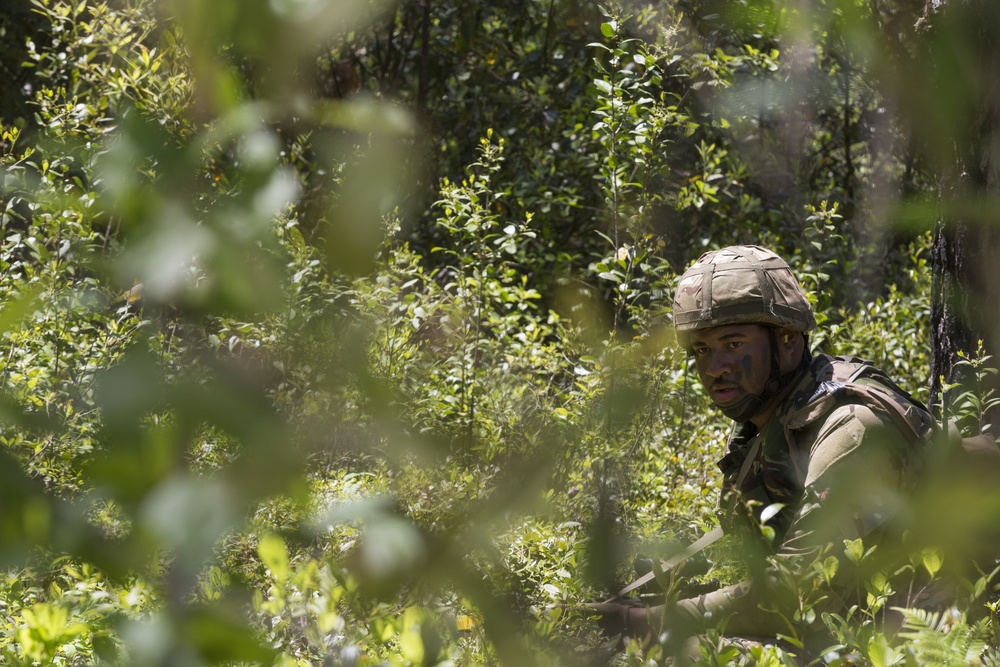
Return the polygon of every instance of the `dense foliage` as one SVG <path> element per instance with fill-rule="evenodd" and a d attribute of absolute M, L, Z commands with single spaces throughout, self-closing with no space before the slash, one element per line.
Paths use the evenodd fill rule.
<path fill-rule="evenodd" d="M 3 408 L 0 531 L 0 651 L 9 665 L 325 665 L 657 663 L 670 654 L 678 637 L 612 655 L 589 618 L 569 608 L 623 584 L 633 554 L 666 555 L 712 526 L 719 479 L 714 465 L 730 428 L 710 407 L 669 327 L 672 280 L 701 251 L 738 242 L 768 245 L 788 257 L 818 309 L 817 349 L 871 358 L 924 400 L 930 383 L 930 224 L 914 201 L 935 194 L 935 175 L 883 88 L 877 52 L 884 27 L 909 16 L 892 2 L 819 2 L 813 15 L 779 2 L 586 3 L 575 0 L 381 2 L 191 2 L 34 0 L 16 9 L 2 9 L 0 155 L 3 174 L 0 267 Z M 784 647 L 721 649 L 704 637 L 703 664 L 867 664 L 996 664 L 997 602 L 988 571 L 946 617 L 911 609 L 899 635 L 883 632 L 879 612 L 889 594 L 885 577 L 870 580 L 868 605 L 847 618 L 816 617 L 813 581 L 797 582 L 802 602 Z M 980 430 L 995 399 L 985 383 L 962 393 L 951 414 L 969 431 Z M 960 539 L 913 555 L 911 569 L 934 577 L 963 556 Z M 738 578 L 737 544 L 725 543 L 708 554 L 703 580 Z M 818 655 L 801 648 L 796 624 L 822 624 L 834 639 Z M 818 582 L 840 560 L 860 562 L 870 555 L 856 542 L 811 575 Z M 984 500 L 984 514 L 960 523 L 953 537 L 996 519 Z M 964 362 L 978 379 L 992 373 L 986 353 Z"/>

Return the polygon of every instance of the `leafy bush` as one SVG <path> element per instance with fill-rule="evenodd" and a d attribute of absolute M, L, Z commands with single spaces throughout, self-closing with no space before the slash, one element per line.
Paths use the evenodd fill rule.
<path fill-rule="evenodd" d="M 781 32 L 788 18 L 761 7 L 729 26 L 693 2 L 629 8 L 536 0 L 520 3 L 181 3 L 164 15 L 161 4 L 33 1 L 37 22 L 23 43 L 32 118 L 0 118 L 4 174 L 0 250 L 4 468 L 0 551 L 7 574 L 0 591 L 7 620 L 0 647 L 8 664 L 553 664 L 608 657 L 589 620 L 565 606 L 602 596 L 628 579 L 631 555 L 665 555 L 713 525 L 718 483 L 715 464 L 728 436 L 669 330 L 674 277 L 695 254 L 731 242 L 765 242 L 790 257 L 824 322 L 813 342 L 828 352 L 869 356 L 924 398 L 929 374 L 929 238 L 871 239 L 865 224 L 881 206 L 871 192 L 907 172 L 903 156 L 879 154 L 878 96 L 839 22 L 817 32 L 820 73 L 837 75 L 842 89 L 824 91 L 811 118 L 800 99 L 767 98 L 798 65 Z M 786 645 L 748 648 L 701 641 L 703 664 L 791 664 L 804 641 L 797 624 L 821 624 L 838 643 L 818 657 L 831 665 L 964 660 L 983 651 L 997 632 L 992 577 L 966 577 L 969 599 L 947 617 L 907 610 L 904 633 L 892 638 L 878 624 L 891 594 L 885 576 L 859 581 L 868 601 L 844 618 L 824 616 L 816 598 L 823 580 L 869 556 L 866 545 L 848 543 L 787 584 L 799 600 Z M 958 395 L 953 412 L 979 428 L 995 399 L 984 383 Z M 739 578 L 738 545 L 730 540 L 709 552 L 704 578 Z M 672 646 L 629 644 L 620 659 L 627 664 L 662 660 Z M 932 551 L 921 550 L 903 574 L 941 576 Z M 803 119 L 796 136 L 776 131 L 783 101 Z M 966 361 L 977 376 L 990 374 L 986 354 Z M 868 270 L 879 252 L 889 258 L 880 273 Z"/>

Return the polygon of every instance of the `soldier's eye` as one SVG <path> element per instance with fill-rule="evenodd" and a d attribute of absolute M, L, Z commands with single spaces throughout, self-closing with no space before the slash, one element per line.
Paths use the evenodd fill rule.
<path fill-rule="evenodd" d="M 727 345 L 728 349 L 732 349 L 733 350 L 738 349 L 743 345 L 743 341 L 730 341 Z"/>

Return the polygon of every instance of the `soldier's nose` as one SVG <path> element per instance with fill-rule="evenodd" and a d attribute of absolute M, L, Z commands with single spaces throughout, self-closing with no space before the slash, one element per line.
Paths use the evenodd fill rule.
<path fill-rule="evenodd" d="M 707 374 L 713 378 L 718 378 L 728 374 L 731 370 L 731 366 L 728 362 L 724 355 L 711 355 L 707 370 Z"/>

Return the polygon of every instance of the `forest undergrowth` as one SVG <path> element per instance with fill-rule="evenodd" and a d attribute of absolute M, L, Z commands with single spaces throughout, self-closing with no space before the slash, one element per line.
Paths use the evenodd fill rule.
<path fill-rule="evenodd" d="M 502 10 L 485 3 L 378 3 L 177 3 L 32 0 L 30 18 L 4 24 L 3 67 L 19 72 L 0 126 L 3 175 L 0 265 L 2 379 L 0 497 L 0 656 L 7 665 L 666 665 L 685 638 L 667 635 L 614 648 L 578 604 L 604 598 L 631 579 L 634 556 L 666 557 L 716 525 L 720 459 L 732 425 L 711 407 L 690 360 L 674 339 L 669 315 L 674 279 L 701 251 L 733 243 L 760 243 L 786 255 L 817 310 L 816 351 L 870 358 L 922 401 L 930 387 L 931 235 L 927 226 L 889 226 L 878 186 L 932 190 L 934 182 L 870 137 L 896 138 L 901 129 L 874 120 L 883 101 L 840 32 L 821 34 L 819 73 L 847 81 L 850 122 L 817 113 L 802 136 L 801 165 L 778 164 L 777 109 L 760 96 L 792 68 L 777 13 L 763 12 L 758 33 L 685 16 L 680 3 L 622 8 L 535 1 Z M 1000 665 L 995 561 L 964 569 L 975 531 L 995 518 L 994 497 L 930 488 L 931 523 L 948 538 L 913 551 L 901 572 L 870 571 L 862 604 L 843 617 L 819 611 L 822 586 L 839 568 L 877 563 L 871 544 L 837 544 L 791 587 L 798 596 L 787 634 L 778 644 L 745 648 L 701 636 L 698 665 Z M 982 349 L 962 361 L 977 382 L 957 389 L 947 415 L 969 435 L 989 427 L 995 361 Z M 893 586 L 906 579 L 959 581 L 958 601 L 945 611 L 906 609 L 897 633 L 883 626 Z M 745 576 L 740 543 L 730 537 L 703 555 L 697 574 L 667 582 L 664 598 Z M 836 92 L 819 86 L 816 105 L 842 110 Z M 738 102 L 752 98 L 764 106 L 749 113 Z"/>

